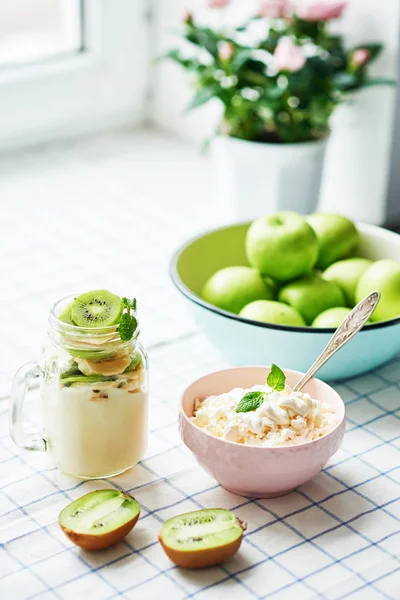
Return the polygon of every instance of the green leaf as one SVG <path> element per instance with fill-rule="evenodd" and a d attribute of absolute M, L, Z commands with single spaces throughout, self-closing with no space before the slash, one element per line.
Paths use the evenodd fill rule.
<path fill-rule="evenodd" d="M 360 81 L 359 77 L 353 74 L 346 72 L 339 72 L 334 75 L 333 79 L 336 86 L 339 90 L 343 91 L 347 91 L 351 90 L 356 89 L 360 86 Z"/>
<path fill-rule="evenodd" d="M 330 75 L 335 72 L 335 67 L 333 63 L 332 59 L 330 55 L 322 57 L 320 56 L 312 56 L 307 59 L 307 65 L 312 72 L 317 75 L 322 75 L 320 76 L 326 77 Z"/>
<path fill-rule="evenodd" d="M 186 108 L 187 111 L 197 108 L 205 104 L 217 95 L 218 89 L 213 86 L 208 87 L 204 87 L 199 90 L 192 99 Z"/>
<path fill-rule="evenodd" d="M 206 154 L 208 151 L 213 141 L 217 138 L 219 134 L 219 130 L 215 130 L 210 136 L 205 139 L 201 147 L 201 154 Z"/>
<path fill-rule="evenodd" d="M 136 311 L 137 305 L 136 297 L 131 300 L 130 300 L 127 298 L 123 297 L 122 300 L 122 301 L 124 308 L 132 309 L 132 310 Z"/>
<path fill-rule="evenodd" d="M 286 377 L 282 370 L 276 365 L 272 363 L 271 370 L 267 378 L 267 385 L 274 391 L 279 392 L 285 390 Z"/>
<path fill-rule="evenodd" d="M 181 54 L 179 50 L 175 48 L 169 50 L 164 54 L 163 54 L 162 58 L 174 60 L 181 63 L 183 59 L 182 60 Z"/>
<path fill-rule="evenodd" d="M 278 87 L 269 87 L 264 90 L 264 97 L 263 101 L 264 101 L 268 104 L 270 101 L 279 100 L 284 96 L 285 92 L 286 91 Z"/>
<path fill-rule="evenodd" d="M 233 72 L 235 72 L 241 69 L 244 64 L 250 59 L 252 54 L 252 50 L 250 49 L 244 48 L 246 49 L 239 49 L 237 53 L 235 55 L 232 61 L 231 67 Z"/>
<path fill-rule="evenodd" d="M 363 88 L 381 85 L 385 85 L 396 86 L 398 81 L 394 80 L 385 78 L 381 78 L 373 77 L 375 78 L 367 79 L 362 85 Z"/>
<path fill-rule="evenodd" d="M 248 392 L 240 401 L 236 409 L 236 413 L 255 411 L 258 407 L 259 408 L 264 401 L 264 393 L 257 391 L 253 392 Z"/>
<path fill-rule="evenodd" d="M 184 37 L 190 42 L 200 47 L 205 49 L 210 55 L 216 58 L 218 54 L 218 42 L 225 39 L 209 28 L 204 27 L 196 27 L 189 28 L 189 30 Z"/>
<path fill-rule="evenodd" d="M 137 327 L 137 322 L 136 318 L 132 315 L 127 312 L 122 314 L 120 321 L 119 327 L 119 331 L 120 337 L 122 341 L 127 341 L 131 340 L 135 331 Z"/>
<path fill-rule="evenodd" d="M 200 61 L 196 58 L 184 58 L 178 49 L 172 49 L 166 53 L 162 58 L 172 60 L 174 61 L 183 67 L 189 70 L 194 70 L 198 69 L 201 65 Z"/>

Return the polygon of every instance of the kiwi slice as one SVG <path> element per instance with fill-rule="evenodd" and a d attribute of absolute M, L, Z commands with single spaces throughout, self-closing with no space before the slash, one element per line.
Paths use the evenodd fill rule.
<path fill-rule="evenodd" d="M 80 371 L 78 366 L 76 362 L 73 362 L 70 368 L 62 373 L 60 375 L 60 379 L 62 380 L 77 376 L 83 376 L 83 373 Z"/>
<path fill-rule="evenodd" d="M 128 366 L 124 371 L 124 373 L 126 373 L 135 370 L 142 362 L 142 357 L 140 353 L 136 351 L 136 353 L 132 355 L 130 364 Z"/>
<path fill-rule="evenodd" d="M 87 385 L 99 382 L 109 381 L 113 381 L 115 379 L 111 376 L 97 375 L 90 375 L 86 376 L 82 374 L 76 374 L 65 376 L 66 377 L 61 376 L 61 384 L 66 387 L 74 386 L 79 385 Z"/>
<path fill-rule="evenodd" d="M 94 290 L 82 294 L 75 299 L 71 306 L 71 319 L 77 326 L 93 328 L 102 327 L 106 327 L 114 325 L 119 322 L 123 309 L 123 304 L 121 298 L 114 294 L 106 290 Z"/>
<path fill-rule="evenodd" d="M 97 361 L 108 360 L 113 358 L 117 355 L 117 350 L 92 350 L 84 349 L 68 348 L 68 353 L 72 356 L 86 360 Z"/>
<path fill-rule="evenodd" d="M 72 318 L 71 311 L 72 304 L 71 302 L 58 317 L 59 320 L 69 325 L 77 325 L 73 322 Z"/>
<path fill-rule="evenodd" d="M 239 550 L 246 524 L 240 521 L 230 510 L 214 508 L 194 511 L 171 518 L 164 523 L 160 531 L 158 538 L 167 556 L 178 566 L 189 568 L 200 568 L 219 564 L 233 555 Z"/>
<path fill-rule="evenodd" d="M 58 522 L 65 535 L 75 544 L 86 550 L 98 550 L 106 548 L 119 542 L 129 533 L 136 523 L 140 514 L 140 504 L 128 494 L 114 489 L 105 489 L 91 492 L 72 502 L 60 512 Z"/>

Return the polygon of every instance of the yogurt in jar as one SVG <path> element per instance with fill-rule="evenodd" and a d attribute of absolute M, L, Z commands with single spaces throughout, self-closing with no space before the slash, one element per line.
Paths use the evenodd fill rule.
<path fill-rule="evenodd" d="M 68 387 L 44 381 L 41 387 L 42 405 L 45 433 L 49 448 L 57 464 L 62 471 L 78 477 L 87 478 L 107 477 L 123 472 L 137 463 L 144 455 L 147 445 L 147 419 L 148 395 L 143 379 L 143 368 L 136 371 L 115 377 L 115 382 L 100 382 L 89 385 L 80 385 Z"/>
<path fill-rule="evenodd" d="M 143 456 L 147 447 L 148 426 L 147 422 L 148 400 L 148 363 L 147 354 L 139 339 L 140 332 L 136 298 L 121 297 L 103 288 L 67 297 L 56 302 L 50 311 L 47 343 L 39 359 L 22 367 L 15 377 L 10 407 L 11 415 L 10 432 L 17 445 L 28 450 L 48 451 L 59 468 L 68 474 L 85 479 L 110 477 L 133 467 Z M 43 427 L 38 431 L 24 431 L 22 414 L 26 395 L 31 380 L 40 378 L 40 397 Z"/>

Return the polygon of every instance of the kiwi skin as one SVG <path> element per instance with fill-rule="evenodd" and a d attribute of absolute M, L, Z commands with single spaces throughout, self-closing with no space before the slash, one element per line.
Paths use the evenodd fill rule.
<path fill-rule="evenodd" d="M 137 523 L 140 513 L 138 513 L 134 518 L 117 529 L 101 535 L 95 535 L 78 533 L 60 524 L 60 526 L 65 535 L 75 544 L 85 550 L 90 551 L 96 551 L 104 549 L 116 544 L 124 539 Z"/>
<path fill-rule="evenodd" d="M 243 537 L 243 533 L 247 527 L 246 523 L 237 518 L 237 523 L 242 529 L 242 533 L 239 538 L 226 545 L 215 548 L 202 549 L 198 550 L 194 549 L 189 551 L 183 551 L 171 548 L 165 544 L 161 536 L 159 534 L 158 539 L 164 551 L 173 563 L 182 568 L 197 569 L 218 565 L 233 556 L 239 550 Z"/>
<path fill-rule="evenodd" d="M 190 552 L 172 549 L 164 544 L 161 538 L 158 538 L 166 554 L 174 564 L 180 567 L 191 569 L 199 569 L 220 564 L 235 554 L 239 550 L 243 535 L 235 541 L 223 547 L 198 550 L 194 550 Z"/>

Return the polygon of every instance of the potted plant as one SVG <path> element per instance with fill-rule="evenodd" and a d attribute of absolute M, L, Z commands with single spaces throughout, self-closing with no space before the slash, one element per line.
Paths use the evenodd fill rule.
<path fill-rule="evenodd" d="M 294 210 L 304 213 L 315 211 L 318 200 L 325 150 L 329 134 L 329 120 L 334 110 L 350 94 L 363 87 L 389 82 L 383 79 L 370 79 L 367 68 L 383 48 L 380 43 L 369 43 L 346 50 L 342 35 L 332 34 L 329 25 L 331 20 L 339 18 L 346 7 L 346 0 L 313 0 L 306 2 L 283 0 L 263 0 L 257 13 L 239 26 L 216 29 L 199 24 L 192 12 L 185 12 L 183 38 L 192 45 L 192 51 L 172 50 L 167 55 L 191 73 L 195 90 L 194 96 L 188 108 L 193 109 L 215 99 L 222 104 L 222 116 L 213 145 L 221 196 L 230 204 L 232 216 L 238 219 L 247 219 L 278 210 Z M 225 9 L 231 0 L 209 0 L 208 5 L 216 9 Z"/>

